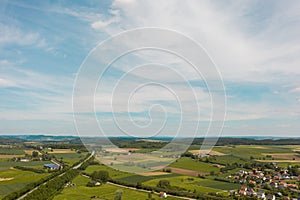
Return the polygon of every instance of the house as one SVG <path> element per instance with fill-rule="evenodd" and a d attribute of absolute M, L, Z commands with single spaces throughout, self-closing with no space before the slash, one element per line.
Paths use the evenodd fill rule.
<path fill-rule="evenodd" d="M 278 183 L 274 181 L 273 181 L 270 183 L 271 187 L 277 188 L 278 187 Z"/>
<path fill-rule="evenodd" d="M 159 195 L 159 197 L 163 198 L 167 198 L 167 194 L 164 192 L 160 192 Z"/>
<path fill-rule="evenodd" d="M 268 200 L 275 200 L 276 198 L 275 199 L 275 195 L 271 194 L 268 194 L 266 198 Z"/>
<path fill-rule="evenodd" d="M 247 188 L 248 187 L 244 186 L 239 190 L 239 194 L 245 196 L 247 193 Z"/>
<path fill-rule="evenodd" d="M 44 167 L 50 170 L 59 170 L 60 168 L 60 166 L 56 164 L 50 163 L 52 164 L 44 164 Z"/>
<path fill-rule="evenodd" d="M 297 189 L 298 187 L 298 185 L 296 184 L 287 184 L 288 187 L 291 188 Z"/>
<path fill-rule="evenodd" d="M 102 184 L 100 182 L 96 182 L 95 185 L 96 186 L 100 186 Z"/>
<path fill-rule="evenodd" d="M 256 196 L 257 194 L 253 188 L 249 187 L 248 187 L 247 191 L 247 195 L 252 196 Z"/>
<path fill-rule="evenodd" d="M 266 199 L 265 192 L 263 190 L 259 190 L 257 193 L 257 198 L 262 199 Z"/>
<path fill-rule="evenodd" d="M 30 162 L 32 160 L 29 158 L 23 158 L 19 160 L 22 162 Z"/>
<path fill-rule="evenodd" d="M 278 188 L 281 189 L 286 188 L 287 187 L 287 183 L 285 182 L 280 182 Z"/>

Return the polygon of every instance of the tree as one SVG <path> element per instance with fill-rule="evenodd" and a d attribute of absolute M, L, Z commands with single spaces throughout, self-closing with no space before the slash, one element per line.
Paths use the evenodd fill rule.
<path fill-rule="evenodd" d="M 117 190 L 115 193 L 115 195 L 114 200 L 122 200 L 123 190 Z"/>
<path fill-rule="evenodd" d="M 38 152 L 37 151 L 33 151 L 32 153 L 32 157 L 34 157 L 34 158 L 38 157 Z"/>
<path fill-rule="evenodd" d="M 170 182 L 167 180 L 160 180 L 157 185 L 157 187 L 163 188 L 167 188 L 170 187 Z"/>
<path fill-rule="evenodd" d="M 108 171 L 100 170 L 102 171 L 94 171 L 91 176 L 92 179 L 96 181 L 99 181 L 105 183 L 107 182 L 109 178 L 109 174 Z"/>

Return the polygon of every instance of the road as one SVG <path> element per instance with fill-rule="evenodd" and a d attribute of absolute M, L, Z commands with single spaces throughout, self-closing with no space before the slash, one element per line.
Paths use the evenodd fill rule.
<path fill-rule="evenodd" d="M 37 186 L 23 195 L 16 200 L 21 200 L 23 199 L 29 194 L 36 190 L 42 185 L 44 185 L 49 181 L 57 177 L 56 175 L 55 177 L 54 177 L 51 179 L 47 181 L 42 184 Z M 94 156 L 95 152 L 93 151 L 90 156 L 80 163 L 72 168 L 73 169 L 78 169 L 82 164 L 88 160 L 93 156 Z M 66 172 L 63 173 L 57 176 L 59 176 L 59 177 L 63 176 Z"/>

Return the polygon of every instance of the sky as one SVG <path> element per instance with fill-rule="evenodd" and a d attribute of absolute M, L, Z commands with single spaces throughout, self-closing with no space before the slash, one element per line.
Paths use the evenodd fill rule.
<path fill-rule="evenodd" d="M 116 61 L 103 77 L 102 85 L 96 89 L 95 102 L 95 114 L 85 109 L 84 96 L 76 97 L 81 107 L 76 108 L 76 114 L 86 123 L 83 135 L 98 135 L 99 130 L 89 124 L 96 117 L 106 135 L 115 136 L 127 134 L 134 136 L 152 136 L 158 133 L 162 136 L 173 136 L 180 127 L 184 127 L 184 136 L 193 136 L 195 124 L 199 123 L 200 131 L 196 132 L 196 136 L 202 137 L 210 122 L 212 125 L 210 136 L 218 136 L 221 129 L 223 136 L 299 136 L 300 122 L 300 1 L 288 0 L 201 1 L 196 0 L 186 1 L 175 0 L 157 1 L 150 0 L 58 1 L 27 1 L 1 0 L 0 5 L 0 135 L 21 134 L 77 135 L 78 128 L 73 116 L 74 87 L 80 73 L 79 69 L 95 47 L 100 43 L 125 31 L 147 27 L 153 27 L 174 31 L 191 38 L 203 47 L 214 63 L 222 78 L 225 96 L 219 91 L 208 91 L 205 86 L 205 81 L 197 76 L 190 66 L 177 57 L 166 52 L 150 50 L 134 52 Z M 212 120 L 211 114 L 212 108 L 211 93 L 217 97 L 226 99 L 226 107 L 214 107 L 217 113 L 226 110 L 225 117 Z M 138 87 L 149 81 L 163 83 L 165 87 L 153 84 L 147 87 Z M 120 83 L 115 92 L 113 85 Z M 185 110 L 184 116 L 180 106 Z M 125 73 L 126 79 L 121 78 Z M 143 66 L 133 70 L 137 66 Z"/>

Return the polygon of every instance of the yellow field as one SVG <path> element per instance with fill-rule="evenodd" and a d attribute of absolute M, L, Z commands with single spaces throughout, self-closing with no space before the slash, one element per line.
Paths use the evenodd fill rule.
<path fill-rule="evenodd" d="M 0 159 L 3 158 L 9 158 L 20 157 L 24 157 L 24 155 L 0 155 Z"/>
<path fill-rule="evenodd" d="M 31 149 L 24 150 L 25 153 L 29 155 L 32 155 L 33 150 L 34 151 L 38 151 L 33 149 L 32 149 Z M 40 154 L 42 153 L 38 152 L 39 155 L 42 155 Z"/>
<path fill-rule="evenodd" d="M 139 175 L 146 176 L 156 176 L 170 174 L 166 172 L 145 172 L 143 173 L 138 173 Z"/>
<path fill-rule="evenodd" d="M 202 154 L 212 154 L 220 156 L 227 155 L 220 152 L 212 150 L 211 151 L 207 150 L 189 150 L 189 152 L 194 153 L 192 154 L 197 155 L 201 153 Z"/>
<path fill-rule="evenodd" d="M 76 151 L 69 149 L 51 149 L 53 150 L 48 152 L 49 154 L 54 153 L 73 153 Z"/>
<path fill-rule="evenodd" d="M 278 153 L 274 154 L 262 154 L 266 156 L 267 155 L 272 156 L 272 158 L 279 160 L 287 160 L 300 161 L 300 158 L 298 154 L 294 153 Z"/>

